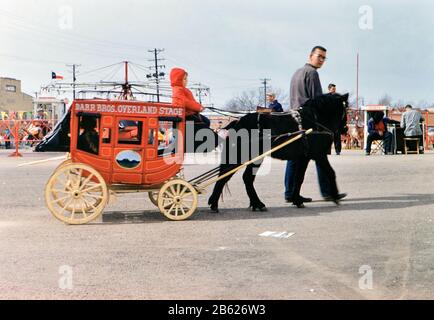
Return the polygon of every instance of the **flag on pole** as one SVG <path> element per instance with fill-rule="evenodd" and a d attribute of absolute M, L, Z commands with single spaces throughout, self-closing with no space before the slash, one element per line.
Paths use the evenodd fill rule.
<path fill-rule="evenodd" d="M 52 79 L 57 79 L 62 80 L 65 78 L 62 76 L 58 75 L 54 72 L 52 72 Z"/>

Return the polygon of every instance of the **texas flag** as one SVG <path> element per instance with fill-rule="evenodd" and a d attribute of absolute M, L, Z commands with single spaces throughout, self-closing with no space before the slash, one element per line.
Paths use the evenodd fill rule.
<path fill-rule="evenodd" d="M 62 76 L 58 75 L 57 76 L 55 72 L 52 72 L 52 79 L 57 79 L 62 80 L 65 78 Z"/>

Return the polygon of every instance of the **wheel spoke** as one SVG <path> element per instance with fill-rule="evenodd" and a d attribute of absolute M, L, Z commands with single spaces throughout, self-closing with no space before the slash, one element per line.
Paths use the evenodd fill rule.
<path fill-rule="evenodd" d="M 60 212 L 62 214 L 66 208 L 70 205 L 73 200 L 73 198 L 71 198 L 66 204 L 64 207 L 63 206 Z"/>
<path fill-rule="evenodd" d="M 163 206 L 166 207 L 173 204 L 174 203 L 173 199 L 164 199 L 163 202 Z M 167 201 L 169 203 L 164 203 Z"/>
<path fill-rule="evenodd" d="M 83 169 L 81 168 L 78 170 L 76 184 L 76 188 L 79 188 L 80 187 L 81 179 L 83 171 Z"/>
<path fill-rule="evenodd" d="M 184 209 L 182 205 L 181 204 L 180 208 L 182 212 L 183 216 L 184 215 L 186 214 Z"/>
<path fill-rule="evenodd" d="M 89 175 L 83 182 L 79 189 L 80 192 L 89 182 L 93 177 L 94 175 L 93 173 Z"/>
<path fill-rule="evenodd" d="M 74 198 L 72 205 L 73 203 L 71 215 L 70 219 L 73 220 L 74 220 L 75 214 L 75 204 L 76 200 Z"/>
<path fill-rule="evenodd" d="M 86 193 L 86 196 L 91 197 L 97 199 L 103 199 L 104 197 L 99 195 L 89 194 L 91 193 Z"/>
<path fill-rule="evenodd" d="M 172 191 L 173 196 L 176 196 L 177 194 L 172 184 L 170 187 L 171 193 Z"/>
<path fill-rule="evenodd" d="M 55 204 L 53 203 L 57 203 L 59 202 L 67 199 L 71 197 L 69 195 L 64 197 L 63 197 L 53 200 L 51 200 L 52 203 Z"/>
<path fill-rule="evenodd" d="M 174 198 L 175 196 L 174 192 L 173 194 L 171 190 L 167 189 L 166 189 L 163 195 L 165 197 L 170 198 Z"/>
<path fill-rule="evenodd" d="M 167 212 L 169 213 L 167 214 L 171 214 L 171 213 L 173 209 L 176 205 L 175 203 L 174 203 Z"/>
<path fill-rule="evenodd" d="M 188 187 L 184 186 L 184 187 L 181 193 L 180 192 L 180 197 L 184 196 L 185 193 L 189 190 Z"/>
<path fill-rule="evenodd" d="M 84 193 L 85 193 L 89 191 L 94 190 L 97 188 L 102 187 L 102 184 L 97 184 L 94 186 L 90 187 L 80 191 Z"/>
<path fill-rule="evenodd" d="M 55 192 L 67 194 L 69 194 L 69 191 L 58 189 L 54 189 L 53 187 L 52 191 Z"/>
<path fill-rule="evenodd" d="M 96 209 L 97 208 L 84 197 L 83 198 L 84 202 L 85 202 L 87 207 L 89 207 L 89 206 L 93 208 L 95 211 Z"/>
<path fill-rule="evenodd" d="M 178 216 L 178 205 L 176 205 L 175 216 Z"/>
<path fill-rule="evenodd" d="M 177 195 L 180 195 L 180 193 L 181 189 L 180 191 L 181 186 L 182 185 L 178 184 L 176 186 L 177 191 Z"/>
<path fill-rule="evenodd" d="M 81 202 L 81 210 L 85 218 L 87 218 L 87 214 L 86 214 L 84 205 L 84 201 L 83 202 Z M 83 201 L 84 199 L 83 197 Z"/>

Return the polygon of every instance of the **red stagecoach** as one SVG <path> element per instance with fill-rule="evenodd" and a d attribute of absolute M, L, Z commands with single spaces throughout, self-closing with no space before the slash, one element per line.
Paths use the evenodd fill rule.
<path fill-rule="evenodd" d="M 200 190 L 183 179 L 181 174 L 184 152 L 185 109 L 181 107 L 176 107 L 166 103 L 153 103 L 133 101 L 89 100 L 75 100 L 70 109 L 70 153 L 68 159 L 58 166 L 47 182 L 45 193 L 46 204 L 53 215 L 60 220 L 69 224 L 81 224 L 89 222 L 99 216 L 108 202 L 110 192 L 131 192 L 148 191 L 151 200 L 165 216 L 172 220 L 184 220 L 193 214 L 197 206 L 197 196 Z"/>

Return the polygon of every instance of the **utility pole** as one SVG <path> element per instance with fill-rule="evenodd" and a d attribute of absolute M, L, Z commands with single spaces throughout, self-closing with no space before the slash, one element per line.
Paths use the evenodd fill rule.
<path fill-rule="evenodd" d="M 76 93 L 75 87 L 76 77 L 76 71 L 77 67 L 78 67 L 82 66 L 77 64 L 73 64 L 71 65 L 67 65 L 67 67 L 72 67 L 73 81 L 73 98 L 75 101 Z"/>
<path fill-rule="evenodd" d="M 267 82 L 272 80 L 270 79 L 265 78 L 263 79 L 259 79 L 261 80 L 261 84 L 263 84 L 264 90 L 264 106 L 266 109 L 267 105 L 267 99 L 266 95 L 267 93 Z"/>
<path fill-rule="evenodd" d="M 148 68 L 150 69 L 154 69 L 154 73 L 150 73 L 145 76 L 149 79 L 150 79 L 154 78 L 156 83 L 157 97 L 157 102 L 160 102 L 160 95 L 159 88 L 160 78 L 163 78 L 165 75 L 165 73 L 158 70 L 166 68 L 165 67 L 165 65 L 159 65 L 159 61 L 162 61 L 166 59 L 160 59 L 158 58 L 158 54 L 164 51 L 164 49 L 160 49 L 154 48 L 156 49 L 150 50 L 147 51 L 154 54 L 154 59 L 147 61 L 154 61 L 154 66 Z"/>
<path fill-rule="evenodd" d="M 201 103 L 202 105 L 202 93 L 204 96 L 208 96 L 206 95 L 209 94 L 210 90 L 210 88 L 206 86 L 201 84 L 202 83 L 195 83 L 197 84 L 192 84 L 194 85 L 189 88 L 193 90 L 196 92 L 196 96 L 198 97 L 200 105 Z"/>

